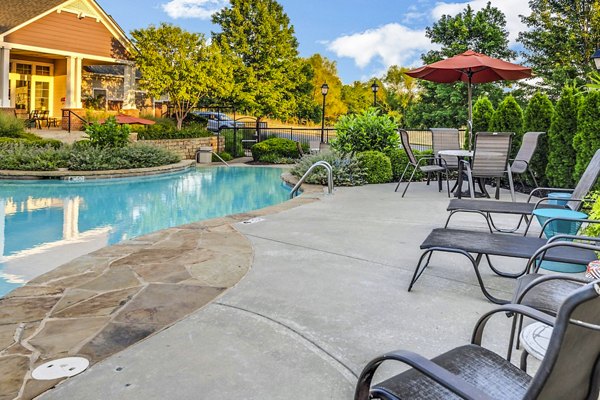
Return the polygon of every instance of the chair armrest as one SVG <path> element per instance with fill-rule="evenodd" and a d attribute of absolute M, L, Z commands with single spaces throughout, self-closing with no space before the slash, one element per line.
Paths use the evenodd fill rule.
<path fill-rule="evenodd" d="M 399 350 L 399 351 L 390 352 L 374 359 L 364 368 L 359 378 L 354 399 L 357 400 L 368 400 L 371 383 L 376 370 L 384 361 L 392 360 L 399 361 L 408 365 L 415 369 L 464 399 L 481 400 L 493 400 L 490 396 L 440 366 L 418 354 L 408 351 Z"/>
<path fill-rule="evenodd" d="M 554 217 L 547 220 L 546 220 L 542 227 L 539 237 L 543 237 L 542 236 L 547 226 L 551 223 L 555 221 L 577 222 L 583 223 L 594 224 L 599 224 L 600 220 L 596 220 L 579 218 L 559 217 Z"/>
<path fill-rule="evenodd" d="M 593 251 L 597 252 L 600 251 L 600 247 L 589 244 L 567 241 L 563 241 L 558 240 L 550 242 L 549 241 L 543 246 L 538 249 L 529 259 L 525 269 L 529 273 L 538 271 L 541 263 L 538 263 L 533 269 L 532 267 L 538 259 L 538 257 L 540 262 L 545 258 L 547 251 L 552 248 L 559 247 L 570 247 Z M 576 236 L 573 238 L 581 238 Z"/>
<path fill-rule="evenodd" d="M 472 336 L 471 343 L 480 346 L 482 341 L 483 333 L 485 327 L 490 318 L 496 314 L 502 312 L 502 313 L 519 314 L 533 319 L 553 327 L 555 323 L 555 318 L 533 308 L 519 304 L 505 304 L 483 315 L 476 324 Z"/>
<path fill-rule="evenodd" d="M 558 199 L 553 199 L 548 197 L 544 197 L 539 200 L 538 201 L 535 205 L 534 209 L 540 208 L 539 207 L 540 205 L 546 203 L 550 200 L 556 200 Z M 565 201 L 572 202 L 580 202 L 578 203 L 586 202 L 586 200 L 582 199 L 564 199 Z M 566 209 L 567 209 L 566 205 L 565 208 Z"/>
<path fill-rule="evenodd" d="M 529 203 L 533 196 L 533 195 L 539 191 L 547 191 L 562 192 L 571 193 L 575 190 L 573 189 L 556 188 L 546 187 L 537 187 L 532 190 L 529 195 L 527 202 Z"/>
<path fill-rule="evenodd" d="M 551 243 L 557 241 L 561 239 L 576 240 L 583 241 L 596 242 L 600 242 L 600 237 L 592 237 L 586 236 L 574 235 L 560 234 L 562 235 L 557 235 L 550 238 L 547 243 Z"/>
<path fill-rule="evenodd" d="M 421 165 L 421 161 L 425 160 L 429 160 L 440 161 L 440 159 L 436 157 L 432 156 L 425 156 L 418 159 L 417 164 L 419 166 Z M 447 165 L 445 160 L 441 159 L 443 162 L 446 168 L 447 168 Z"/>
<path fill-rule="evenodd" d="M 553 274 L 551 275 L 544 275 L 539 277 L 532 281 L 526 286 L 522 290 L 518 295 L 516 301 L 517 304 L 520 304 L 527 293 L 539 285 L 546 283 L 546 282 L 559 280 L 577 283 L 586 284 L 591 282 L 591 280 L 587 280 L 583 278 L 564 275 L 557 275 Z"/>

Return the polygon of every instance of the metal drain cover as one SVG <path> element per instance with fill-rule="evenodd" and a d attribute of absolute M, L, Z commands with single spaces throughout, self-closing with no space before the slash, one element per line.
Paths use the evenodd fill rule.
<path fill-rule="evenodd" d="M 241 222 L 244 224 L 253 224 L 259 222 L 264 221 L 264 218 L 257 217 Z"/>
<path fill-rule="evenodd" d="M 86 358 L 80 357 L 68 357 L 50 361 L 43 364 L 34 369 L 32 373 L 32 377 L 37 380 L 53 380 L 58 378 L 69 377 L 79 374 L 88 368 L 90 362 Z"/>

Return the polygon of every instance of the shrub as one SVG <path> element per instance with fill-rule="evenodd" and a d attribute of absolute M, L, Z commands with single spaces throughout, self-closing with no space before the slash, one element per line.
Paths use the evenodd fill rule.
<path fill-rule="evenodd" d="M 190 123 L 184 126 L 181 130 L 177 130 L 176 124 L 171 119 L 160 119 L 156 124 L 147 126 L 145 129 L 138 132 L 138 140 L 154 140 L 177 139 L 190 138 L 209 137 L 214 134 L 206 129 L 206 124 L 196 123 Z"/>
<path fill-rule="evenodd" d="M 515 134 L 512 141 L 511 154 L 511 158 L 514 158 L 522 142 L 523 128 L 523 111 L 512 95 L 508 95 L 498 106 L 492 117 L 491 130 L 498 132 L 514 132 Z"/>
<path fill-rule="evenodd" d="M 254 161 L 267 162 L 272 162 L 273 159 L 278 158 L 300 158 L 296 142 L 289 139 L 279 138 L 271 138 L 258 143 L 252 146 L 251 150 Z"/>
<path fill-rule="evenodd" d="M 403 149 L 396 148 L 388 151 L 387 150 L 386 154 L 390 160 L 391 164 L 393 179 L 395 181 L 399 180 L 405 168 L 408 163 L 408 157 Z M 413 150 L 413 152 L 417 158 L 417 159 L 421 156 L 432 156 L 433 152 L 430 150 L 420 152 L 420 151 Z M 426 175 L 419 171 L 416 171 L 413 180 L 418 181 L 424 179 Z M 412 169 L 409 169 L 408 173 L 412 173 Z M 405 176 L 405 180 L 409 178 Z"/>
<path fill-rule="evenodd" d="M 318 161 L 327 161 L 332 167 L 334 185 L 339 186 L 359 186 L 367 183 L 367 173 L 355 157 L 343 156 L 338 153 L 321 153 L 314 155 L 305 155 L 300 161 L 291 171 L 293 175 L 299 178 L 303 176 L 314 163 Z M 306 183 L 327 185 L 327 174 L 325 168 L 316 168 L 306 179 Z"/>
<path fill-rule="evenodd" d="M 473 107 L 473 133 L 477 132 L 481 132 L 490 131 L 491 124 L 494 112 L 493 106 L 491 102 L 487 96 L 482 97 L 478 98 Z M 465 148 L 470 148 L 469 138 L 468 135 L 465 139 Z"/>
<path fill-rule="evenodd" d="M 340 117 L 336 126 L 336 137 L 331 143 L 331 148 L 343 154 L 353 154 L 371 150 L 383 152 L 390 149 L 397 148 L 399 143 L 398 128 L 397 123 L 390 117 L 386 115 L 380 115 L 380 111 L 375 108 L 369 108 L 362 113 L 357 115 L 351 114 Z"/>
<path fill-rule="evenodd" d="M 24 126 L 24 121 L 17 118 L 16 117 L 5 112 L 0 112 L 0 137 L 20 138 L 25 133 Z"/>
<path fill-rule="evenodd" d="M 600 192 L 594 192 L 591 197 L 591 200 L 594 202 L 591 208 L 588 212 L 589 216 L 588 218 L 594 220 L 600 220 Z M 600 224 L 590 224 L 584 229 L 584 235 L 592 237 L 600 237 Z"/>
<path fill-rule="evenodd" d="M 46 171 L 56 170 L 59 168 L 65 168 L 68 164 L 69 150 L 68 145 L 60 148 L 55 148 L 50 145 L 42 146 L 32 145 L 33 142 L 21 141 L 12 142 L 4 141 L 0 147 L 0 169 L 15 170 Z"/>
<path fill-rule="evenodd" d="M 232 129 L 227 129 L 220 132 L 220 134 L 224 136 L 225 146 L 225 151 L 229 152 L 234 157 L 239 157 L 245 155 L 244 149 L 241 140 L 245 137 L 249 137 L 248 133 L 253 134 L 254 130 L 252 129 L 240 129 L 236 132 Z"/>
<path fill-rule="evenodd" d="M 565 86 L 556 105 L 555 112 L 548 134 L 548 161 L 545 172 L 550 187 L 569 188 L 575 187 L 573 178 L 576 156 L 575 150 L 573 147 L 573 139 L 577 131 L 577 115 L 581 97 L 577 95 L 577 88 L 570 86 Z"/>
<path fill-rule="evenodd" d="M 600 126 L 598 122 L 600 119 L 600 91 L 589 91 L 585 96 L 578 113 L 577 132 L 572 143 L 576 153 L 576 162 L 574 174 L 574 180 L 578 181 L 586 168 L 597 149 L 600 149 Z"/>
<path fill-rule="evenodd" d="M 552 120 L 554 113 L 554 108 L 548 96 L 537 91 L 529 102 L 524 113 L 524 132 L 546 132 L 546 135 L 541 135 L 538 139 L 538 143 L 537 148 L 529 165 L 530 170 L 534 173 L 540 186 L 547 186 L 547 180 L 545 175 L 545 171 L 548 160 L 548 143 L 547 134 L 551 125 Z M 527 175 L 525 178 L 529 180 Z"/>
<path fill-rule="evenodd" d="M 33 135 L 35 139 L 23 138 L 10 138 L 0 137 L 0 148 L 8 148 L 13 145 L 19 143 L 24 146 L 31 147 L 45 147 L 49 146 L 56 149 L 63 147 L 65 144 L 59 140 L 53 139 L 43 139 Z"/>
<path fill-rule="evenodd" d="M 78 171 L 91 170 L 100 170 L 121 169 L 153 167 L 175 163 L 179 161 L 179 157 L 172 153 L 164 149 L 142 144 L 134 144 L 129 146 L 118 148 L 114 148 L 90 146 L 81 146 L 73 149 L 70 155 L 68 166 L 70 170 Z"/>
<path fill-rule="evenodd" d="M 212 161 L 214 162 L 218 162 L 222 160 L 226 162 L 231 160 L 234 158 L 230 153 L 226 152 L 221 152 L 219 153 L 215 154 L 214 152 L 212 155 Z M 221 159 L 218 158 L 217 155 L 218 154 L 219 157 L 221 157 Z"/>
<path fill-rule="evenodd" d="M 362 167 L 367 173 L 367 182 L 370 184 L 385 183 L 390 182 L 393 176 L 390 159 L 384 154 L 378 151 L 368 151 L 357 154 L 357 158 Z"/>
<path fill-rule="evenodd" d="M 90 125 L 86 128 L 86 132 L 89 137 L 89 140 L 92 145 L 98 147 L 105 147 L 118 148 L 126 146 L 129 142 L 129 137 L 130 129 L 128 125 L 121 125 L 117 124 L 115 116 L 111 116 L 102 124 L 96 123 L 96 122 Z"/>

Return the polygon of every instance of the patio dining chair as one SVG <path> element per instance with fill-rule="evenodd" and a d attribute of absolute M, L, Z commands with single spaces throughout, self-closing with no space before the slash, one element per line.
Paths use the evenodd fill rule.
<path fill-rule="evenodd" d="M 399 180 L 395 190 L 397 192 L 400 185 L 409 168 L 412 167 L 413 169 L 409 179 L 402 193 L 402 197 L 404 197 L 407 190 L 414 177 L 417 170 L 418 170 L 424 173 L 428 173 L 445 174 L 448 193 L 448 197 L 450 197 L 449 176 L 449 172 L 444 159 L 441 159 L 434 156 L 423 156 L 418 159 L 414 154 L 409 142 L 409 139 L 407 131 L 400 129 L 399 132 L 402 145 L 408 158 L 408 162 Z M 430 164 L 425 164 L 425 162 L 433 162 Z"/>
<path fill-rule="evenodd" d="M 451 128 L 429 128 L 432 135 L 432 147 L 434 156 L 438 156 L 438 151 L 449 150 L 455 150 L 460 149 L 459 129 Z M 448 170 L 458 170 L 458 158 L 454 156 L 439 156 L 444 159 Z"/>
<path fill-rule="evenodd" d="M 375 358 L 364 368 L 358 380 L 354 400 L 381 399 L 389 400 L 410 399 L 448 399 L 452 398 L 475 399 L 548 399 L 597 400 L 600 389 L 600 281 L 595 281 L 572 292 L 561 305 L 556 318 L 522 305 L 512 304 L 502 306 L 483 315 L 476 324 L 472 335 L 471 344 L 458 347 L 430 360 L 410 351 L 394 351 Z M 525 316 L 553 327 L 553 331 L 546 354 L 536 374 L 531 376 L 502 357 L 481 346 L 486 323 L 497 313 L 509 313 Z M 371 383 L 378 368 L 385 361 L 399 361 L 413 368 L 371 387 Z"/>
<path fill-rule="evenodd" d="M 497 183 L 496 198 L 499 199 L 499 181 L 505 174 L 508 175 L 510 189 L 513 202 L 515 201 L 515 196 L 511 170 L 508 162 L 512 139 L 515 133 L 505 132 L 478 132 L 475 137 L 474 152 L 471 162 L 463 161 L 466 166 L 466 172 L 468 179 L 471 198 L 474 198 L 474 179 L 479 179 L 481 188 L 485 193 L 485 184 L 481 180 L 490 179 L 496 179 Z"/>
<path fill-rule="evenodd" d="M 537 147 L 540 136 L 545 134 L 545 132 L 526 132 L 523 137 L 521 147 L 520 147 L 516 156 L 512 161 L 511 168 L 512 175 L 517 175 L 522 186 L 524 187 L 524 183 L 521 175 L 528 172 L 536 188 L 538 186 L 537 181 L 533 172 L 530 168 L 530 164 Z"/>

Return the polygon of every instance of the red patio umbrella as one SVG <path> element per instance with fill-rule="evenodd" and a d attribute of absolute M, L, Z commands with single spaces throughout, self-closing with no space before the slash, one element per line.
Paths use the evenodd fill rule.
<path fill-rule="evenodd" d="M 530 77 L 532 76 L 532 69 L 498 59 L 493 58 L 470 50 L 450 58 L 443 60 L 406 72 L 409 76 L 439 83 L 451 83 L 459 81 L 467 82 L 468 88 L 468 120 L 469 134 L 472 135 L 472 83 L 485 83 L 503 80 L 517 80 Z"/>
<path fill-rule="evenodd" d="M 150 120 L 142 118 L 136 117 L 131 116 L 123 114 L 119 114 L 115 116 L 117 124 L 128 124 L 132 125 L 136 124 L 141 125 L 151 125 L 155 124 L 155 121 Z M 105 119 L 98 121 L 101 123 L 103 123 L 107 120 Z"/>

